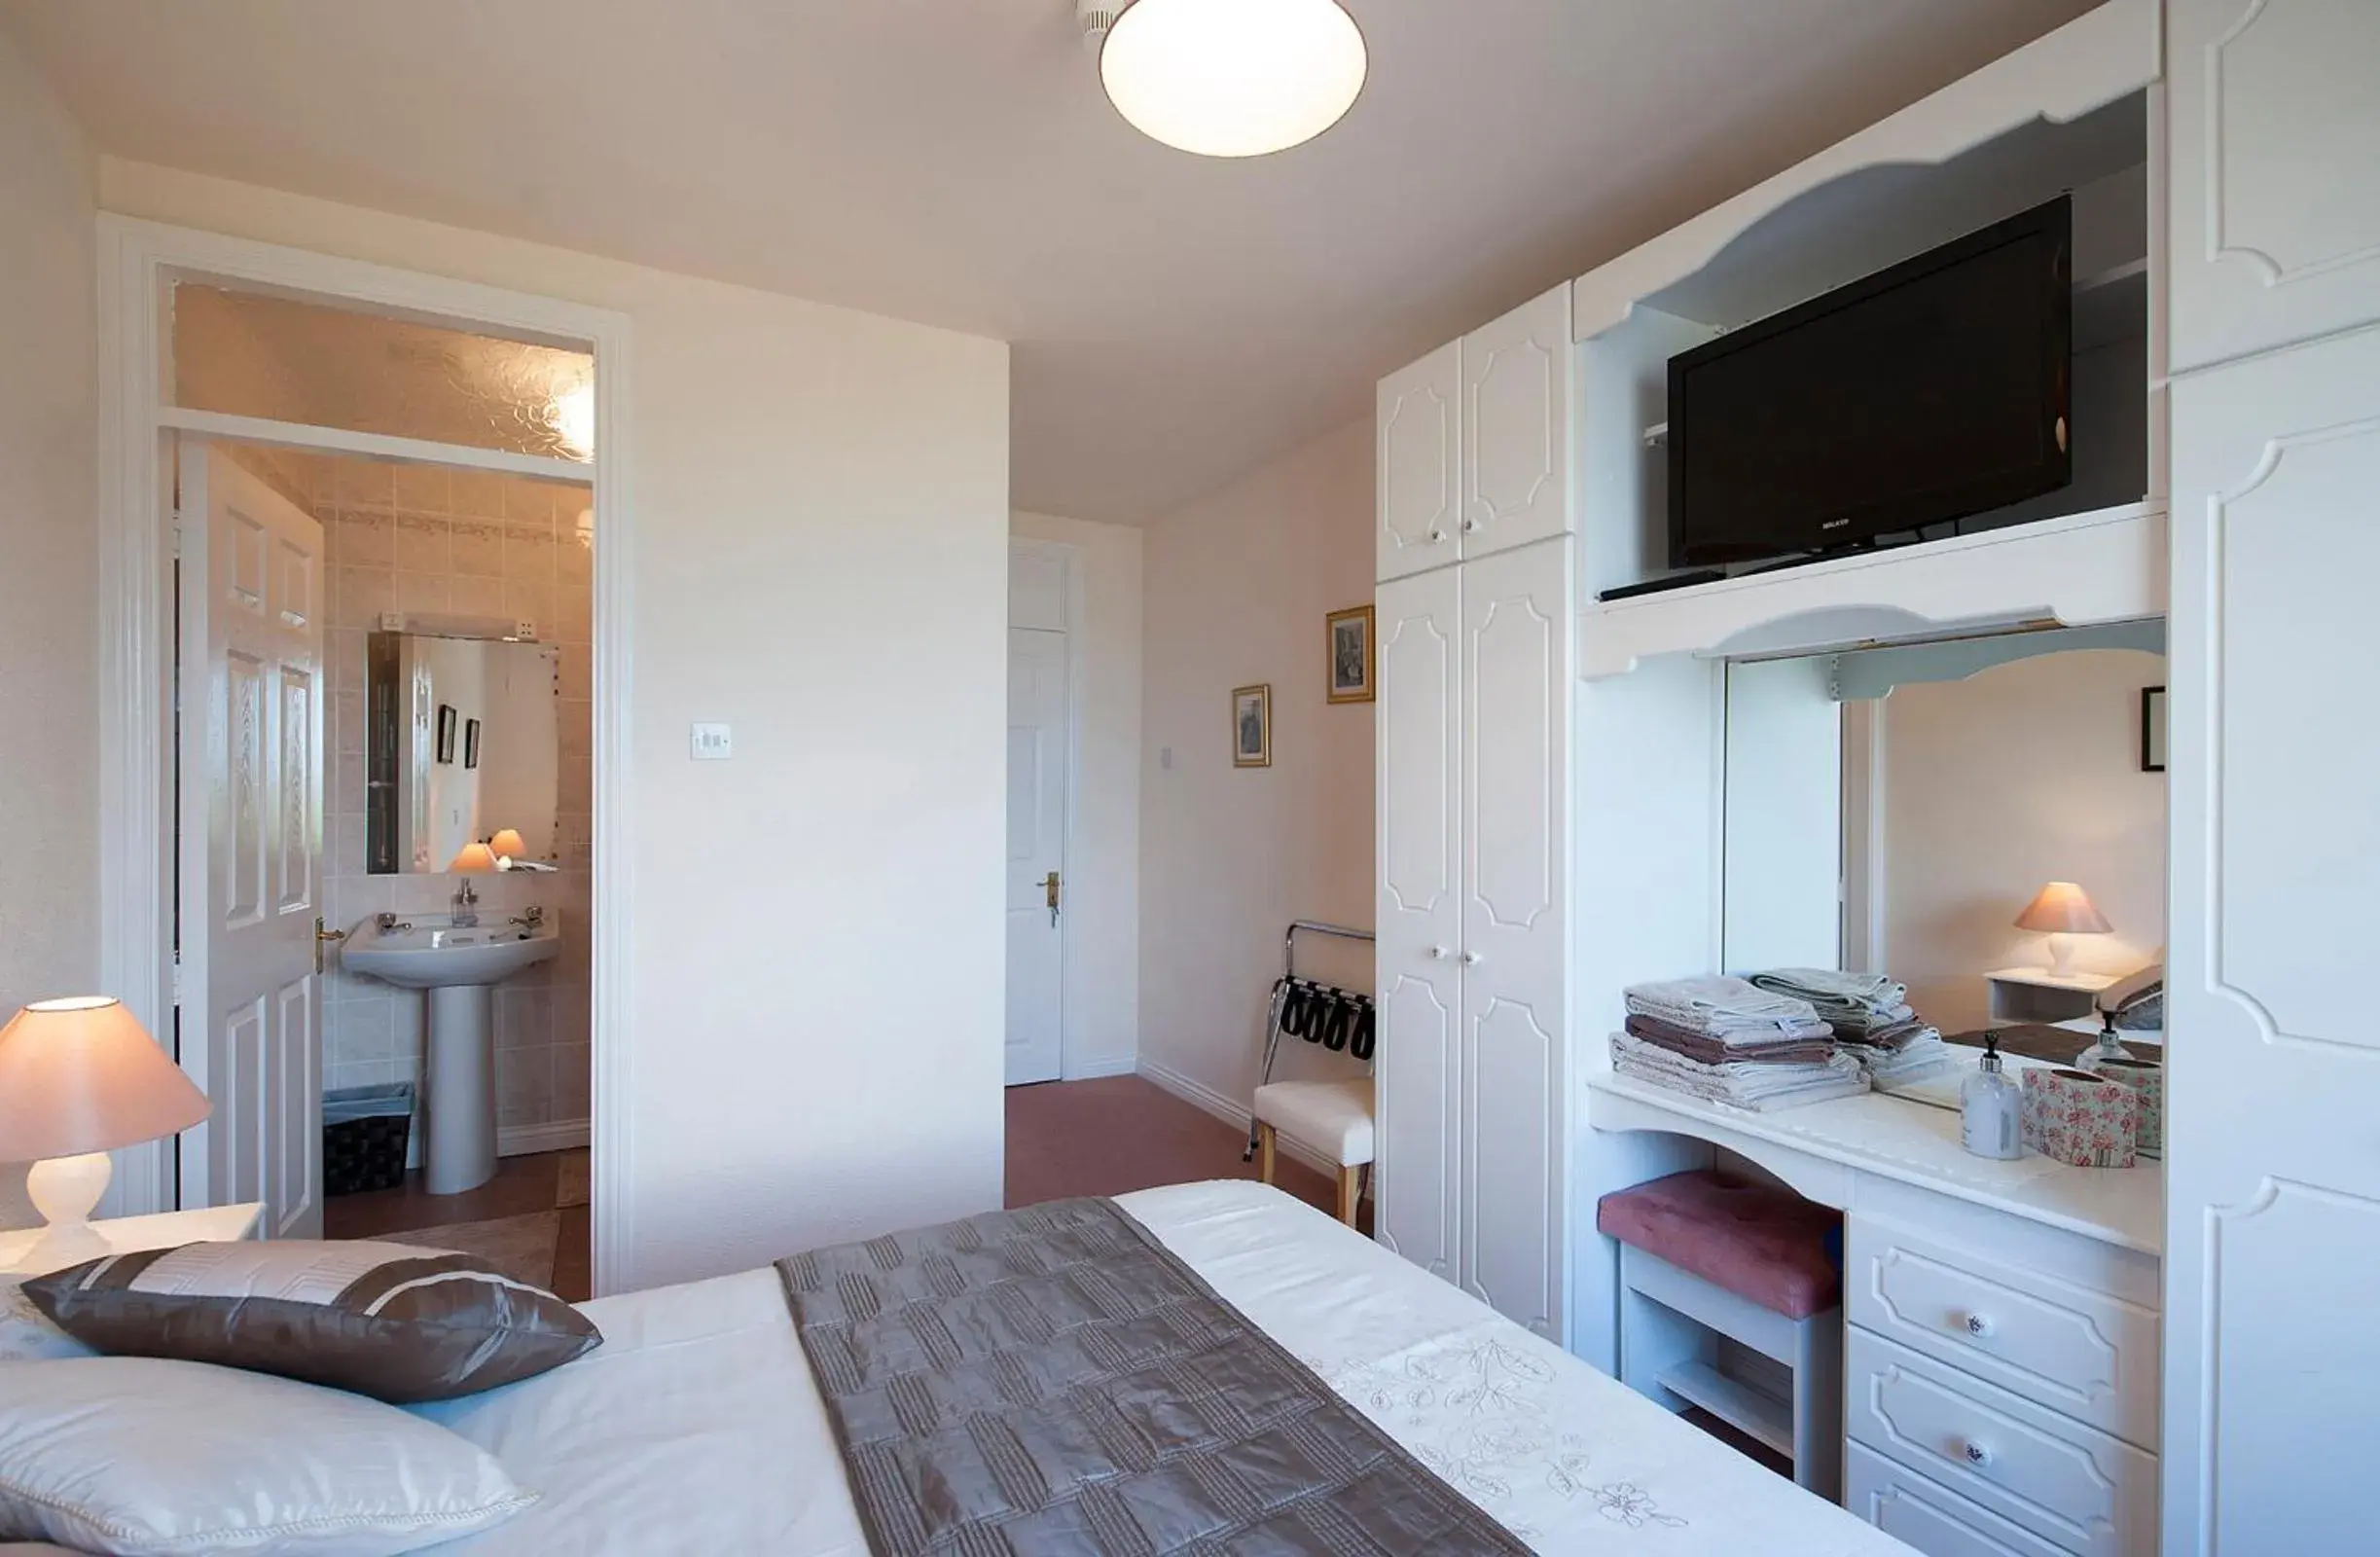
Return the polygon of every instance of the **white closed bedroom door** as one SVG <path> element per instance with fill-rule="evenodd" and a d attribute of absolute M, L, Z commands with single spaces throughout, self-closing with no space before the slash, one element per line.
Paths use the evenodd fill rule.
<path fill-rule="evenodd" d="M 1068 687 L 1067 636 L 1062 632 L 1012 628 L 1009 654 L 1006 1083 L 1011 1086 L 1058 1079 L 1062 1066 L 1063 915 L 1064 911 L 1064 840 Z"/>
<path fill-rule="evenodd" d="M 181 653 L 179 841 L 181 902 L 180 1061 L 213 1104 L 210 1119 L 182 1138 L 181 1203 L 193 1207 L 262 1201 L 267 1237 L 321 1237 L 321 990 L 314 963 L 317 918 L 322 912 L 323 579 L 321 525 L 212 445 L 186 438 L 179 455 Z"/>

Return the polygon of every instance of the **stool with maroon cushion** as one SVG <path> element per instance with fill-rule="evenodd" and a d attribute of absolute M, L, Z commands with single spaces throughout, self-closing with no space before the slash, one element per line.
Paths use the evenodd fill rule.
<path fill-rule="evenodd" d="M 1842 1333 L 1840 1266 L 1827 1246 L 1841 1225 L 1838 1213 L 1779 1188 L 1746 1182 L 1706 1170 L 1676 1175 L 1602 1197 L 1598 1210 L 1598 1230 L 1622 1244 L 1619 1339 L 1622 1382 L 1676 1410 L 1696 1405 L 1793 1460 L 1795 1482 L 1830 1498 L 1839 1496 L 1842 1428 Z M 1789 1400 L 1718 1367 L 1721 1336 L 1781 1364 L 1791 1374 Z"/>

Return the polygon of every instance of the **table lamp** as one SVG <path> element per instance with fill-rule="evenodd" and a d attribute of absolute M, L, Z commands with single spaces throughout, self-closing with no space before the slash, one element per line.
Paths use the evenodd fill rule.
<path fill-rule="evenodd" d="M 0 1161 L 33 1161 L 26 1179 L 28 1196 L 49 1226 L 40 1247 L 64 1252 L 60 1246 L 102 1243 L 87 1224 L 113 1174 L 109 1150 L 177 1134 L 208 1117 L 210 1103 L 116 998 L 101 996 L 37 1001 L 24 1007 L 0 1032 Z"/>
<path fill-rule="evenodd" d="M 2112 927 L 2079 886 L 2070 882 L 2052 881 L 2042 888 L 2014 922 L 2018 928 L 2047 933 L 2051 960 L 2048 972 L 2058 976 L 2072 976 L 2075 935 L 2110 933 Z"/>
<path fill-rule="evenodd" d="M 522 860 L 527 856 L 528 851 L 523 835 L 516 829 L 507 827 L 497 830 L 489 840 L 488 847 L 498 859 Z"/>
<path fill-rule="evenodd" d="M 499 869 L 496 853 L 486 843 L 470 842 L 460 850 L 447 869 L 452 873 L 487 873 Z"/>

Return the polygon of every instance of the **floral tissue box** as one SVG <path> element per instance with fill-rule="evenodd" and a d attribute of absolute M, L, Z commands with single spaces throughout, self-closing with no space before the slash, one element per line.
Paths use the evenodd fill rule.
<path fill-rule="evenodd" d="M 2102 1076 L 2070 1068 L 2033 1068 L 2024 1070 L 2021 1123 L 2023 1143 L 2045 1156 L 2076 1167 L 2130 1168 L 2137 1162 L 2136 1144 L 2142 1100 L 2138 1091 Z"/>

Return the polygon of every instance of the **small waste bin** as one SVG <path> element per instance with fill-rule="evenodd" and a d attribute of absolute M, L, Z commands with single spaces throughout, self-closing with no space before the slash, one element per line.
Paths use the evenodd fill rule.
<path fill-rule="evenodd" d="M 405 1175 L 415 1096 L 412 1082 L 330 1090 L 324 1096 L 323 1154 L 324 1193 L 331 1196 L 399 1187 Z"/>

